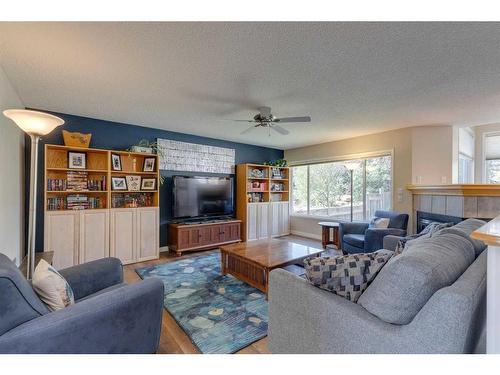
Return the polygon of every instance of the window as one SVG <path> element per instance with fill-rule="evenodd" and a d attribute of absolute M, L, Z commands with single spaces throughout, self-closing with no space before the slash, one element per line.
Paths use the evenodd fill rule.
<path fill-rule="evenodd" d="M 500 135 L 496 134 L 486 135 L 485 142 L 485 177 L 486 183 L 496 184 L 500 183 Z"/>
<path fill-rule="evenodd" d="M 459 142 L 458 157 L 458 183 L 474 183 L 474 135 L 473 131 L 469 128 L 459 128 L 458 137 Z"/>
<path fill-rule="evenodd" d="M 292 167 L 292 213 L 299 215 L 306 215 L 324 217 L 340 220 L 350 220 L 351 210 L 351 171 L 346 168 L 347 161 L 331 162 Z M 356 166 L 352 172 L 352 208 L 354 220 L 365 220 L 373 216 L 375 211 L 379 209 L 390 209 L 392 204 L 392 158 L 389 154 L 377 157 L 349 160 L 348 164 Z"/>

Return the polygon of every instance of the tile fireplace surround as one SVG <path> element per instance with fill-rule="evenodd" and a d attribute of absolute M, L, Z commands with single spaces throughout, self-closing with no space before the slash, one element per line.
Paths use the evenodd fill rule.
<path fill-rule="evenodd" d="M 416 228 L 416 215 L 417 211 L 441 215 L 452 216 L 462 218 L 471 218 L 492 219 L 500 214 L 500 185 L 484 184 L 452 184 L 450 185 L 408 185 L 407 188 L 413 194 L 413 215 L 414 231 Z"/>

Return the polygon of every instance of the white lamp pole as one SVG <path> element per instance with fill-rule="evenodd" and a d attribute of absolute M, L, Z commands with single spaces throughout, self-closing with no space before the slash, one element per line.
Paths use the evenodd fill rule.
<path fill-rule="evenodd" d="M 27 269 L 27 278 L 31 279 L 34 271 L 35 263 L 35 248 L 36 226 L 36 194 L 37 178 L 38 146 L 40 137 L 49 133 L 58 126 L 64 124 L 64 120 L 58 117 L 45 113 L 37 111 L 18 109 L 5 110 L 3 114 L 14 122 L 25 132 L 30 136 L 31 142 L 30 177 L 29 211 L 28 240 Z"/>
<path fill-rule="evenodd" d="M 358 167 L 358 163 L 356 162 L 346 162 L 344 165 L 346 169 L 350 172 L 350 201 L 351 199 L 350 206 L 350 221 L 353 222 L 353 174 L 354 170 Z"/>

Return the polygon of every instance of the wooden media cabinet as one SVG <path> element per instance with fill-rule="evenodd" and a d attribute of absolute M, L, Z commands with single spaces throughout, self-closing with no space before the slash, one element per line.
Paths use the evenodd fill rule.
<path fill-rule="evenodd" d="M 168 242 L 169 250 L 173 251 L 180 257 L 183 252 L 213 249 L 226 244 L 241 242 L 241 220 L 227 220 L 225 221 L 211 221 L 204 223 L 180 223 L 168 225 Z"/>

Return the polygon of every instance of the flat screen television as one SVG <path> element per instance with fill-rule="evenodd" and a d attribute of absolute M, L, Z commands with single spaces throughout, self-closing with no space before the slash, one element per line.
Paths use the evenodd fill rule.
<path fill-rule="evenodd" d="M 173 215 L 175 219 L 184 218 L 195 218 L 225 216 L 234 215 L 234 199 L 233 178 L 227 177 L 208 177 L 186 176 L 173 176 Z"/>

